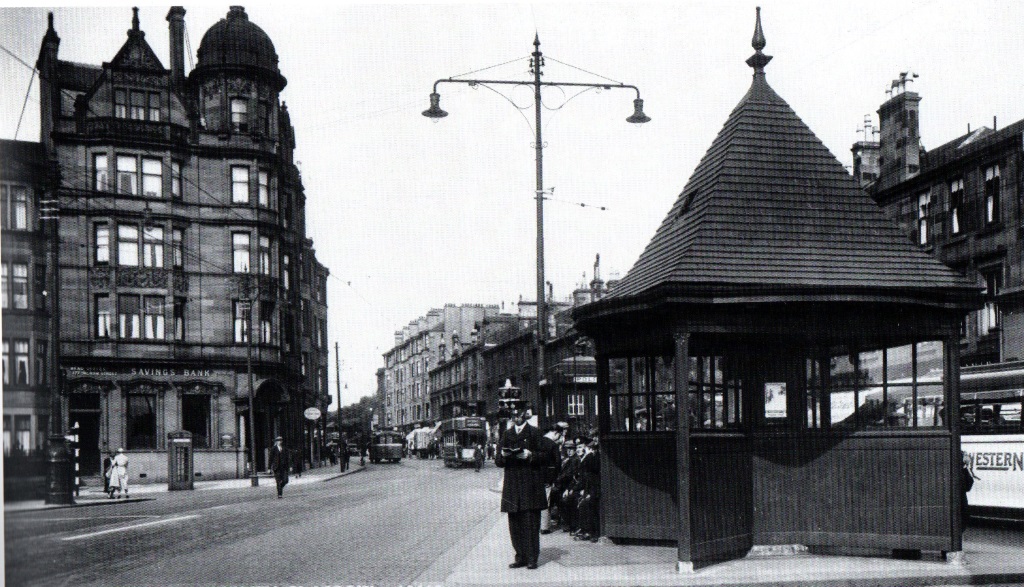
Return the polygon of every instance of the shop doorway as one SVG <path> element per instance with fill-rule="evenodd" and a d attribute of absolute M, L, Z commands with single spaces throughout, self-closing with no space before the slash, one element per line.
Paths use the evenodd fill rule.
<path fill-rule="evenodd" d="M 102 457 L 99 445 L 100 433 L 100 393 L 76 393 L 69 396 L 69 435 L 71 429 L 77 423 L 79 428 L 78 432 L 79 440 L 79 468 L 81 476 L 91 476 L 100 474 Z"/>

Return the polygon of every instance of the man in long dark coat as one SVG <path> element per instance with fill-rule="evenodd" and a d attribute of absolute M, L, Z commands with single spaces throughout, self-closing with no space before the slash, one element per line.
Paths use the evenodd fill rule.
<path fill-rule="evenodd" d="M 275 477 L 278 498 L 283 498 L 283 489 L 289 480 L 290 461 L 291 461 L 288 450 L 283 447 L 283 436 L 278 436 L 275 440 L 275 444 L 270 450 L 270 459 L 269 466 Z"/>
<path fill-rule="evenodd" d="M 349 453 L 349 446 L 345 436 L 340 436 L 339 441 L 339 446 L 340 470 L 343 472 L 348 469 L 350 456 Z"/>
<path fill-rule="evenodd" d="M 515 424 L 504 432 L 495 457 L 496 466 L 504 468 L 504 480 L 502 494 L 501 511 L 507 513 L 511 540 L 515 553 L 515 559 L 508 567 L 534 569 L 538 567 L 541 513 L 547 506 L 544 469 L 548 457 L 542 446 L 542 436 L 539 430 L 527 422 L 532 416 L 532 409 L 527 406 L 518 411 L 515 416 Z"/>

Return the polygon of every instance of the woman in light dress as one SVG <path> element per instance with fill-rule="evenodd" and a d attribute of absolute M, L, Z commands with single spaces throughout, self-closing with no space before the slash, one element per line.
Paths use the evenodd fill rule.
<path fill-rule="evenodd" d="M 116 454 L 111 463 L 109 491 L 110 497 L 112 500 L 116 491 L 117 499 L 121 498 L 122 491 L 126 499 L 128 496 L 128 470 L 127 472 L 128 459 L 123 448 L 118 448 Z"/>

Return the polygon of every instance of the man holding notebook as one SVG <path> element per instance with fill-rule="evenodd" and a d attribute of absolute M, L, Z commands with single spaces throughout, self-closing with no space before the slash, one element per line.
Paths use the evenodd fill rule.
<path fill-rule="evenodd" d="M 504 480 L 502 494 L 501 511 L 508 514 L 510 538 L 515 552 L 515 559 L 508 567 L 534 569 L 538 566 L 541 513 L 547 506 L 544 469 L 547 462 L 547 451 L 542 450 L 542 435 L 537 428 L 529 424 L 533 410 L 527 405 L 516 411 L 514 418 L 514 425 L 505 430 L 500 442 L 495 459 L 496 466 L 504 468 Z"/>

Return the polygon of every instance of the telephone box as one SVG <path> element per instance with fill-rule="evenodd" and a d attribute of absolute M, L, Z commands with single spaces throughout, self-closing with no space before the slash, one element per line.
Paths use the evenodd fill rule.
<path fill-rule="evenodd" d="M 168 490 L 194 490 L 194 463 L 192 433 L 185 431 L 168 432 Z"/>

